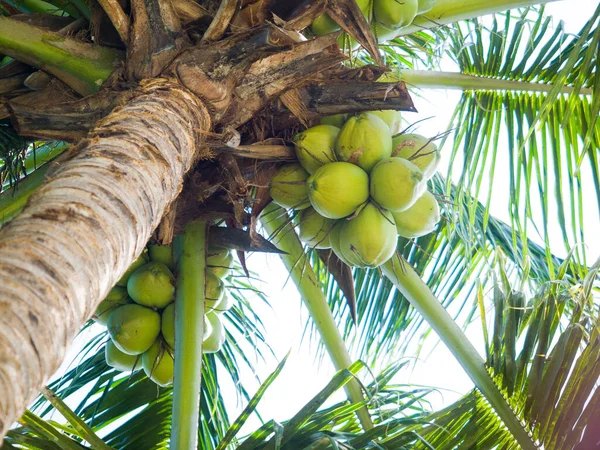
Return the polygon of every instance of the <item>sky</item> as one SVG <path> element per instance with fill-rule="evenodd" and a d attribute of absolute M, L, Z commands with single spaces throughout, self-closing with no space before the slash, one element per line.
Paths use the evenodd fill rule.
<path fill-rule="evenodd" d="M 246 372 L 246 380 L 256 376 L 263 380 L 274 370 L 279 360 L 291 351 L 285 370 L 267 391 L 258 409 L 264 419 L 282 421 L 290 418 L 314 395 L 328 382 L 335 372 L 327 356 L 317 362 L 315 358 L 316 343 L 303 338 L 304 327 L 309 317 L 294 286 L 277 255 L 251 254 L 248 259 L 248 265 L 262 281 L 256 285 L 265 292 L 271 303 L 270 309 L 256 300 L 256 310 L 265 324 L 267 340 L 273 348 L 275 356 L 264 361 L 255 359 L 256 373 Z M 432 407 L 439 408 L 448 405 L 470 390 L 473 385 L 468 377 L 444 345 L 435 338 L 428 338 L 420 354 L 422 358 L 400 375 L 397 381 L 417 386 L 434 386 L 439 388 L 439 392 L 430 397 Z M 460 98 L 460 91 L 430 90 L 412 93 L 418 112 L 404 119 L 410 122 L 433 116 L 418 131 L 423 134 L 435 135 L 446 130 L 455 106 Z M 597 4 L 596 0 L 571 0 L 549 3 L 546 10 L 558 20 L 563 20 L 568 32 L 577 32 L 592 13 Z M 246 405 L 238 402 L 232 386 L 224 385 L 223 390 L 233 420 Z M 479 351 L 483 353 L 483 341 L 481 327 L 473 326 L 468 330 L 467 335 Z M 261 425 L 256 416 L 252 417 L 239 435 L 255 430 Z M 507 210 L 493 210 L 492 214 L 504 220 L 508 219 Z M 444 60 L 442 66 L 444 70 L 453 71 L 458 70 L 451 61 Z M 600 255 L 600 242 L 587 242 L 596 255 Z M 75 343 L 66 361 L 70 361 L 82 344 Z M 442 148 L 443 164 L 448 165 L 448 151 Z M 339 392 L 331 401 L 343 401 L 344 393 Z M 590 215 L 586 220 L 596 226 L 598 219 Z M 89 333 L 83 333 L 77 341 L 82 342 L 89 337 Z M 58 373 L 62 372 L 72 364 L 66 362 Z M 497 204 L 507 205 L 506 199 L 499 199 Z M 495 192 L 502 192 L 507 190 L 495 189 Z"/>

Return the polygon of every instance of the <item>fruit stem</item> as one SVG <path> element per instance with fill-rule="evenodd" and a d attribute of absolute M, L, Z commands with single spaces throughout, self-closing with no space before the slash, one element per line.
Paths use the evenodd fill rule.
<path fill-rule="evenodd" d="M 197 450 L 199 418 L 202 363 L 203 356 L 202 347 L 204 330 L 206 249 L 206 222 L 198 221 L 187 224 L 183 235 L 178 243 L 181 251 L 175 263 L 177 276 L 175 307 L 175 366 L 173 396 L 173 408 L 170 449 L 175 450 Z"/>
<path fill-rule="evenodd" d="M 399 30 L 399 35 L 406 35 L 430 28 L 436 28 L 447 24 L 505 11 L 512 9 L 549 3 L 556 0 L 437 0 L 432 10 L 422 15 L 416 17 L 412 24 Z"/>
<path fill-rule="evenodd" d="M 387 277 L 429 324 L 454 355 L 477 387 L 485 397 L 517 441 L 524 450 L 534 450 L 538 448 L 493 381 L 487 370 L 483 359 L 456 323 L 411 266 L 396 254 L 380 268 Z"/>
<path fill-rule="evenodd" d="M 272 202 L 265 209 L 260 219 L 263 226 L 277 247 L 287 253 L 280 256 L 299 292 L 314 322 L 336 370 L 348 369 L 354 363 L 346 347 L 322 290 L 318 279 L 308 260 L 301 243 L 290 222 L 286 211 Z M 344 387 L 351 402 L 358 403 L 365 401 L 361 388 L 357 380 L 353 379 Z M 369 431 L 374 426 L 366 405 L 357 411 L 357 415 L 364 429 Z"/>

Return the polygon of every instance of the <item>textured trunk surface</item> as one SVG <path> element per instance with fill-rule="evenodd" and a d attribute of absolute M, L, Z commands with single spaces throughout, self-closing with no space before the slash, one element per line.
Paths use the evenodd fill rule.
<path fill-rule="evenodd" d="M 166 209 L 180 191 L 184 175 L 197 157 L 202 140 L 201 132 L 210 129 L 211 121 L 207 108 L 192 93 L 171 80 L 162 78 L 141 84 L 133 99 L 107 116 L 85 140 L 52 168 L 47 182 L 35 193 L 22 213 L 0 231 L 0 285 L 3 293 L 0 299 L 0 437 L 4 435 L 13 421 L 17 419 L 61 362 L 67 348 L 85 320 L 91 316 L 97 305 L 142 250 Z"/>

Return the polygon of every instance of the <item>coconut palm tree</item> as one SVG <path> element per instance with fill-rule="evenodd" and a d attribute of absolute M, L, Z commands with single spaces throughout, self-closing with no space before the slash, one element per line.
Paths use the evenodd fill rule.
<path fill-rule="evenodd" d="M 585 245 L 584 216 L 600 205 L 598 60 L 600 7 L 576 37 L 550 28 L 543 10 L 515 9 L 545 3 L 531 0 L 441 1 L 386 43 L 369 26 L 356 1 L 144 1 L 0 1 L 0 96 L 2 182 L 0 246 L 0 430 L 6 448 L 225 448 L 231 444 L 244 448 L 595 448 L 599 438 L 593 421 L 598 408 L 598 314 L 596 304 L 598 264 L 592 265 Z M 429 187 L 444 203 L 444 217 L 433 233 L 413 240 L 399 239 L 396 255 L 378 270 L 352 269 L 302 245 L 293 228 L 295 218 L 270 202 L 267 186 L 278 165 L 296 158 L 286 143 L 298 131 L 326 115 L 382 109 L 415 110 L 406 88 L 444 87 L 464 90 L 443 144 L 452 161 L 448 173 L 433 177 Z M 251 364 L 244 342 L 267 353 L 259 317 L 249 307 L 246 293 L 253 287 L 244 276 L 233 277 L 229 289 L 237 302 L 226 315 L 228 337 L 221 353 L 202 354 L 205 256 L 208 238 L 239 251 L 240 275 L 245 274 L 244 251 L 278 251 L 313 320 L 312 324 L 339 373 L 288 422 L 267 422 L 247 438 L 238 432 L 285 363 L 285 359 L 252 397 L 247 390 L 239 367 Z M 67 346 L 150 240 L 168 243 L 181 235 L 176 299 L 177 321 L 174 388 L 159 389 L 140 371 L 126 377 L 104 362 L 105 332 L 88 341 L 71 371 L 44 387 L 62 361 Z M 428 411 L 427 390 L 393 384 L 408 343 L 433 328 L 475 382 L 475 390 L 444 411 Z M 445 310 L 461 310 L 482 318 L 486 354 L 481 358 L 454 319 Z M 307 26 L 325 12 L 365 49 L 343 53 L 336 32 L 314 38 Z M 219 387 L 226 377 L 234 382 L 248 406 L 236 420 L 229 417 Z M 490 215 L 496 179 L 509 179 L 507 222 Z M 381 369 L 375 380 L 361 388 L 356 375 L 367 364 Z M 439 72 L 439 53 L 453 57 L 461 72 Z M 334 391 L 345 388 L 349 401 L 322 407 Z M 48 419 L 54 409 L 64 415 L 64 423 Z M 228 225 L 224 232 L 206 226 L 222 221 Z M 557 229 L 564 242 L 550 240 Z M 355 363 L 350 351 L 366 362 Z M 497 168 L 508 159 L 506 173 Z M 497 14 L 484 22 L 478 16 Z"/>

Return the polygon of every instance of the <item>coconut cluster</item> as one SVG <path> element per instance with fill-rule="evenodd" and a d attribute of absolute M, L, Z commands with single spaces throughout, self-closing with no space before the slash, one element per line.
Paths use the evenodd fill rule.
<path fill-rule="evenodd" d="M 308 129 L 293 137 L 298 162 L 282 166 L 270 182 L 270 193 L 274 202 L 286 208 L 299 210 L 299 238 L 312 248 L 331 249 L 345 263 L 352 267 L 374 268 L 384 263 L 395 253 L 398 235 L 408 238 L 415 238 L 432 232 L 440 218 L 440 210 L 437 200 L 427 189 L 427 181 L 435 172 L 440 160 L 438 148 L 431 140 L 416 134 L 397 133 L 400 127 L 400 113 L 396 111 L 373 111 L 350 116 L 339 115 L 323 118 L 321 124 Z"/>
<path fill-rule="evenodd" d="M 356 0 L 359 7 L 370 25 L 374 35 L 379 43 L 384 43 L 399 36 L 401 29 L 410 25 L 417 16 L 425 13 L 431 10 L 437 0 Z M 323 14 L 315 19 L 311 25 L 311 31 L 318 36 L 338 31 L 340 28 L 329 15 Z M 341 33 L 339 43 L 341 48 L 354 50 L 359 47 L 357 42 L 345 33 Z"/>
<path fill-rule="evenodd" d="M 135 371 L 142 368 L 150 379 L 160 386 L 172 385 L 174 374 L 175 321 L 175 282 L 173 253 L 171 246 L 150 245 L 134 262 L 98 307 L 93 317 L 95 321 L 107 327 L 110 337 L 105 347 L 105 357 L 108 365 L 122 371 Z M 207 267 L 205 283 L 205 308 L 203 353 L 219 352 L 224 342 L 225 336 L 221 315 L 231 307 L 230 298 L 226 295 L 223 280 L 229 275 L 234 257 L 228 249 L 210 249 L 207 254 Z"/>

